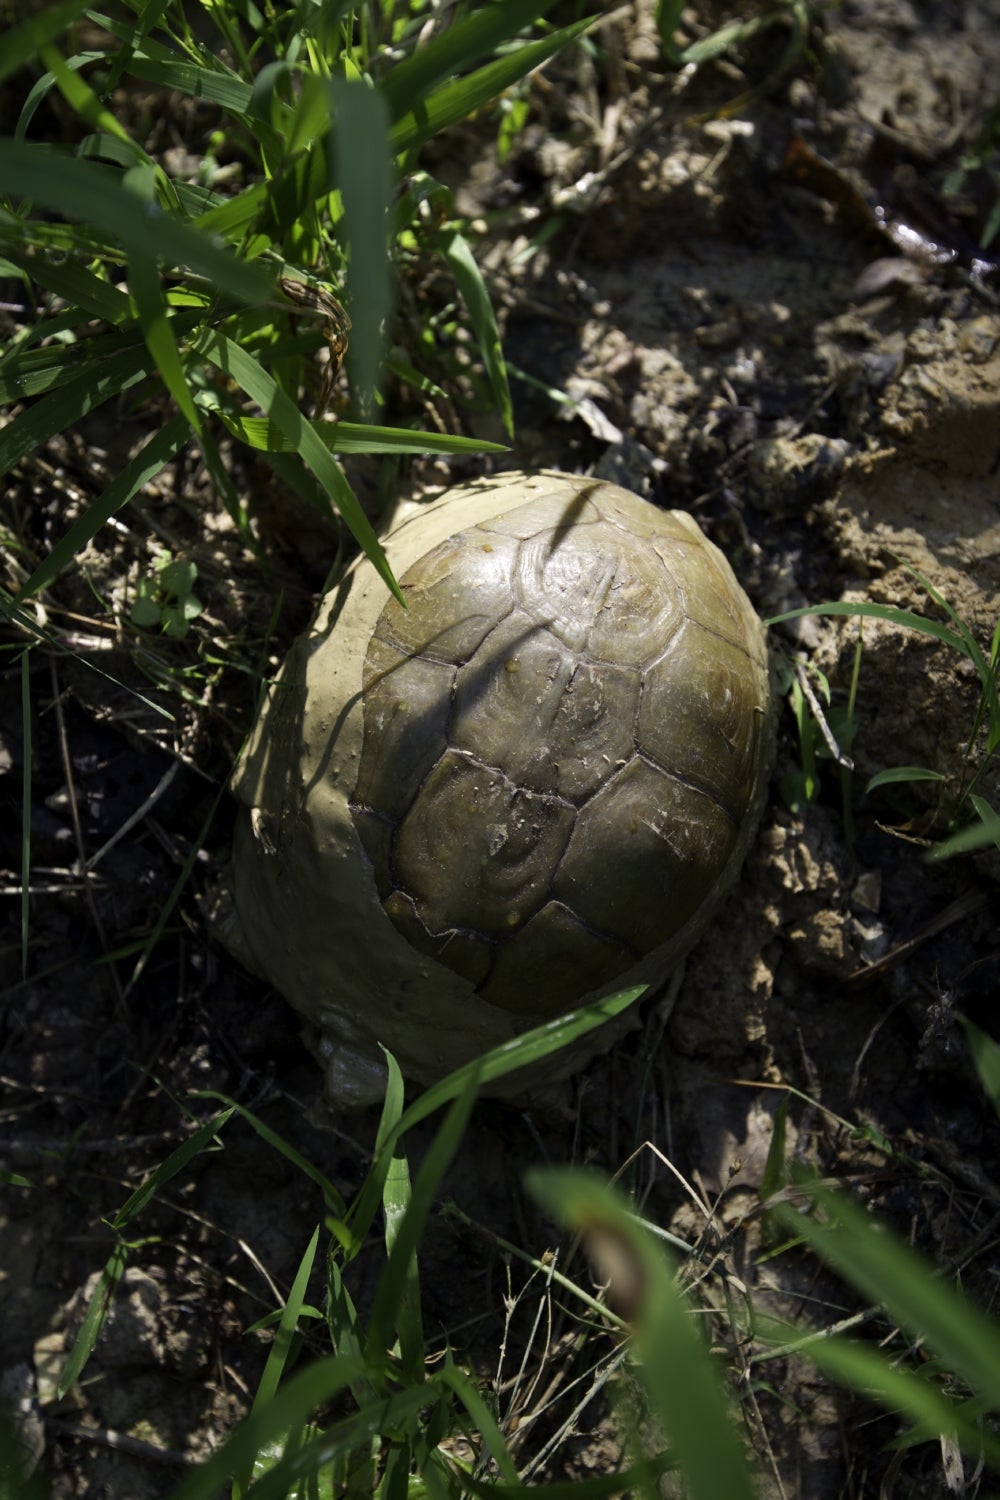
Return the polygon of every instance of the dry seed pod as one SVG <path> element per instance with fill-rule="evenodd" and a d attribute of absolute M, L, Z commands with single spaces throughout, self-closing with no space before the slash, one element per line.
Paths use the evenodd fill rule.
<path fill-rule="evenodd" d="M 378 1043 L 394 1051 L 405 1075 L 425 1084 L 532 1025 L 628 985 L 661 983 L 706 925 L 721 893 L 738 872 L 764 798 L 772 717 L 764 630 L 726 561 L 685 513 L 664 512 L 612 484 L 545 472 L 505 475 L 456 489 L 396 519 L 385 548 L 409 606 L 402 609 L 363 557 L 324 599 L 312 628 L 296 643 L 260 717 L 234 785 L 244 805 L 234 851 L 234 893 L 244 955 L 303 1014 L 333 1102 L 358 1105 L 379 1097 L 383 1075 Z M 545 1079 L 563 1076 L 609 1043 L 607 1027 L 540 1068 Z M 519 1093 L 532 1081 L 522 1073 L 499 1088 Z"/>

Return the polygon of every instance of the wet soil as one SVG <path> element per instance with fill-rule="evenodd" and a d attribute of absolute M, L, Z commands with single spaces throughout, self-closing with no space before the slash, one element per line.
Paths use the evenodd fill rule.
<path fill-rule="evenodd" d="M 836 600 L 884 603 L 949 622 L 929 584 L 987 653 L 1000 613 L 1000 316 L 996 276 L 970 250 L 989 206 L 990 173 L 970 171 L 957 196 L 941 192 L 980 134 L 1000 76 L 1000 4 L 884 6 L 874 1 L 827 11 L 783 78 L 773 38 L 687 77 L 664 69 L 647 4 L 622 6 L 600 26 L 598 56 L 558 60 L 534 89 L 531 120 L 501 168 L 490 140 L 468 135 L 428 159 L 476 224 L 514 378 L 518 436 L 508 464 L 593 472 L 692 513 L 726 551 L 764 617 Z M 0 855 L 6 904 L 1 945 L 3 1163 L 17 1178 L 0 1201 L 0 1365 L 35 1403 L 24 1427 L 58 1496 L 160 1496 L 250 1408 L 269 1335 L 246 1332 L 288 1288 L 323 1206 L 315 1187 L 235 1118 L 216 1149 L 188 1162 L 130 1226 L 129 1270 L 85 1377 L 60 1401 L 54 1390 L 89 1292 L 116 1243 L 108 1220 L 226 1094 L 255 1112 L 351 1197 L 371 1153 L 376 1117 L 329 1111 L 290 1010 L 214 941 L 202 899 L 227 858 L 232 817 L 225 779 L 253 713 L 256 680 L 301 628 L 341 543 L 234 451 L 235 483 L 252 496 L 265 571 L 224 520 L 193 458 L 165 474 L 52 597 L 66 650 L 31 654 L 26 726 L 19 665 L 0 673 Z M 676 1003 L 648 1002 L 633 1033 L 578 1080 L 564 1115 L 481 1104 L 448 1180 L 421 1259 L 427 1329 L 502 1392 L 546 1295 L 501 1240 L 540 1256 L 559 1241 L 522 1190 L 523 1171 L 537 1161 L 584 1161 L 614 1173 L 640 1147 L 629 1177 L 651 1218 L 690 1242 L 714 1235 L 762 1308 L 832 1323 L 859 1304 L 851 1292 L 790 1257 L 759 1261 L 758 1194 L 778 1103 L 792 1090 L 788 1150 L 851 1185 L 919 1248 L 963 1269 L 963 1284 L 989 1303 L 995 1283 L 1000 1131 L 973 1071 L 958 1016 L 1000 1037 L 997 853 L 927 862 L 928 845 L 972 817 L 967 788 L 1000 807 L 998 760 L 984 758 L 976 666 L 944 642 L 884 620 L 811 615 L 774 627 L 775 647 L 822 701 L 852 773 L 820 742 L 814 772 L 786 706 L 770 803 L 742 881 L 676 986 Z M 763 1368 L 744 1404 L 766 1494 L 820 1497 L 949 1494 L 937 1447 L 892 1451 L 899 1423 L 788 1360 Z M 112 600 L 151 543 L 188 547 L 198 535 L 202 617 L 188 703 L 167 687 L 164 669 L 188 658 L 96 626 L 92 589 Z M 149 413 L 133 406 L 22 465 L 8 495 L 10 523 L 43 551 L 64 526 L 66 496 L 84 501 L 144 432 Z M 615 1463 L 621 1443 L 598 1396 L 543 1463 L 550 1477 L 586 1476 Z M 32 867 L 27 973 L 21 969 L 20 802 L 30 755 Z M 579 1373 L 564 1321 L 527 1359 L 557 1388 Z M 518 1409 L 517 1459 L 540 1452 L 566 1410 Z M 413 495 L 485 467 L 422 462 L 395 481 Z M 870 776 L 893 766 L 923 766 L 943 779 L 865 791 Z M 353 1269 L 352 1295 L 363 1309 L 380 1262 L 376 1245 Z M 374 510 L 380 471 L 361 464 L 352 475 Z M 495 418 L 459 411 L 467 430 L 499 438 Z M 808 156 L 788 166 L 795 139 L 835 168 L 833 180 Z M 913 230 L 907 254 L 885 224 Z M 508 1366 L 496 1363 L 508 1316 Z"/>

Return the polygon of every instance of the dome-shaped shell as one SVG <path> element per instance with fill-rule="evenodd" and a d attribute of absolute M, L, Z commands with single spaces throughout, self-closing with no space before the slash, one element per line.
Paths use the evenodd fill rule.
<path fill-rule="evenodd" d="M 396 523 L 385 548 L 408 605 L 403 610 L 362 558 L 324 602 L 312 630 L 295 647 L 259 723 L 235 788 L 252 810 L 238 837 L 234 866 L 237 908 L 254 962 L 314 1024 L 314 1042 L 330 1060 L 330 1091 L 359 1097 L 373 1090 L 362 1059 L 383 1041 L 410 1075 L 427 1082 L 519 1030 L 630 983 L 659 982 L 700 932 L 721 886 L 739 868 L 761 799 L 770 726 L 768 667 L 762 627 L 722 556 L 686 514 L 661 511 L 616 486 L 562 475 L 507 476 L 451 491 Z"/>

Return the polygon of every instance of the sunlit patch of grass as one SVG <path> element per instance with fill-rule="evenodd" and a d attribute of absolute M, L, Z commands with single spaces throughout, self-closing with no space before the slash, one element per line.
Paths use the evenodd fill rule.
<path fill-rule="evenodd" d="M 287 454 L 319 483 L 301 489 L 331 516 L 334 507 L 393 588 L 377 538 L 336 458 L 339 451 L 480 452 L 493 447 L 450 434 L 375 429 L 367 416 L 377 402 L 400 259 L 419 243 L 449 267 L 481 354 L 493 401 L 511 431 L 507 377 L 491 302 L 446 190 L 429 179 L 408 188 L 416 150 L 432 135 L 467 118 L 582 32 L 585 20 L 535 39 L 523 34 L 550 4 L 513 0 L 503 7 L 471 8 L 445 29 L 418 7 L 383 7 L 377 24 L 367 7 L 340 6 L 306 14 L 249 11 L 240 19 L 222 6 L 207 7 L 217 35 L 212 45 L 194 31 L 182 5 L 130 3 L 125 17 L 99 17 L 101 41 L 84 49 L 58 38 L 84 7 L 62 6 L 48 20 L 28 20 L 5 39 L 5 73 L 24 67 L 36 73 L 13 137 L 0 143 L 0 254 L 28 292 L 40 289 L 51 310 L 0 358 L 0 400 L 34 400 L 6 424 L 0 437 L 0 474 L 45 442 L 142 382 L 158 378 L 165 396 L 147 408 L 153 430 L 140 456 L 99 496 L 23 584 L 22 601 L 44 589 L 105 523 L 193 439 L 217 491 L 240 525 L 247 519 L 218 447 L 218 422 L 265 457 Z M 114 112 L 119 87 L 140 80 L 211 109 L 214 150 L 223 138 L 241 162 L 240 180 L 207 186 L 171 172 Z M 343 294 L 354 330 L 347 358 L 357 407 L 367 418 L 342 434 L 336 421 L 310 420 L 304 410 L 316 351 L 330 338 L 320 303 L 305 331 L 277 283 L 289 279 Z M 59 149 L 33 138 L 41 105 L 58 96 L 76 127 L 63 127 L 75 143 Z"/>

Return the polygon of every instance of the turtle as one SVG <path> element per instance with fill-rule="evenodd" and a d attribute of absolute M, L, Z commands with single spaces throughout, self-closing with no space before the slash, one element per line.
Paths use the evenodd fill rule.
<path fill-rule="evenodd" d="M 408 1079 L 427 1086 L 468 1060 L 532 1027 L 629 986 L 660 986 L 707 926 L 741 866 L 765 799 L 773 734 L 773 695 L 765 630 L 726 559 L 687 513 L 665 510 L 615 485 L 584 476 L 544 471 L 502 474 L 448 489 L 433 501 L 401 508 L 383 541 L 406 605 L 395 599 L 367 557 L 359 556 L 330 591 L 269 689 L 231 786 L 240 802 L 233 848 L 231 946 L 282 993 L 306 1023 L 305 1037 L 324 1067 L 326 1097 L 347 1108 L 375 1102 L 384 1088 L 386 1047 Z M 606 1026 L 544 1063 L 542 1083 L 567 1075 L 610 1041 Z M 494 1091 L 524 1094 L 532 1078 L 514 1074 Z"/>

